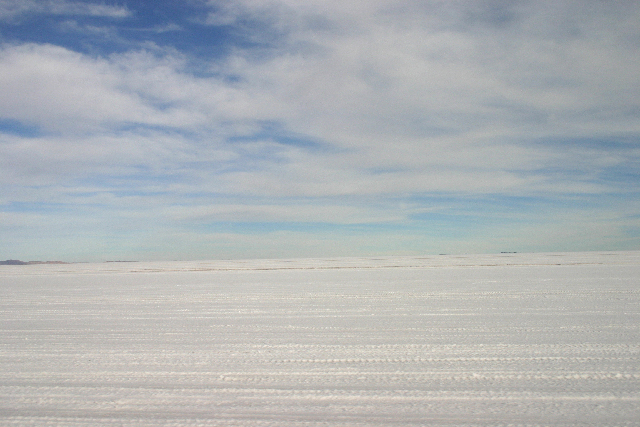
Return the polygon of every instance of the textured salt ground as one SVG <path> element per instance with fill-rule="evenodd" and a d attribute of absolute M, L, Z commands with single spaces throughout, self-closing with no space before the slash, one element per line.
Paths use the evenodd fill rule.
<path fill-rule="evenodd" d="M 0 425 L 81 425 L 358 426 L 435 425 L 458 426 L 640 426 L 640 252 L 574 254 L 529 254 L 304 260 L 223 261 L 4 266 L 0 272 Z"/>

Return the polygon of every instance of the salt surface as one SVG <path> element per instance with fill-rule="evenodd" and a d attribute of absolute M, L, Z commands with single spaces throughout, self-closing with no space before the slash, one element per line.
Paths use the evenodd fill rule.
<path fill-rule="evenodd" d="M 5 266 L 0 267 L 0 425 L 60 425 L 363 426 L 486 426 L 509 425 L 544 426 L 640 426 L 640 252 L 528 254 L 287 260 L 265 260 Z"/>

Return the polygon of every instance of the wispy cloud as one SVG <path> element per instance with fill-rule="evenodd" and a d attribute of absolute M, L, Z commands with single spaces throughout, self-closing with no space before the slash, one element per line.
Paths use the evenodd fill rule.
<path fill-rule="evenodd" d="M 130 16 L 131 12 L 127 8 L 120 6 L 113 6 L 102 3 L 94 3 L 77 1 L 59 0 L 0 0 L 0 19 L 15 19 L 27 14 L 78 15 L 115 18 L 124 18 Z"/>

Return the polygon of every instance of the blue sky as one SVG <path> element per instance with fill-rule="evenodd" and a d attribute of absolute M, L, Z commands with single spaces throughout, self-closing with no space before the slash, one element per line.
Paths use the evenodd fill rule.
<path fill-rule="evenodd" d="M 500 1 L 328 0 L 146 1 L 0 0 L 0 259 L 86 261 L 349 256 L 640 249 L 640 1 Z"/>

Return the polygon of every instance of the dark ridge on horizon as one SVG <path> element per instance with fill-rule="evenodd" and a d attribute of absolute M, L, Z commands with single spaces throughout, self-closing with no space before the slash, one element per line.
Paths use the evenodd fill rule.
<path fill-rule="evenodd" d="M 9 259 L 10 260 L 0 261 L 0 265 L 27 265 L 48 264 L 69 264 L 68 262 L 60 261 L 23 261 L 19 260 Z"/>

